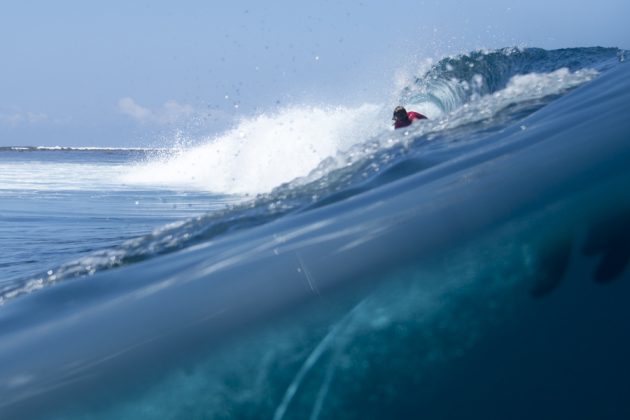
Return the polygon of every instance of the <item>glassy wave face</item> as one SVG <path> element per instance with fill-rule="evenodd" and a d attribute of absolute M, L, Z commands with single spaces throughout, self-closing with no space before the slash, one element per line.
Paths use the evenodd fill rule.
<path fill-rule="evenodd" d="M 52 152 L 35 149 L 3 148 L 0 192 L 103 188 L 114 191 L 191 191 L 232 200 L 215 211 L 173 223 L 51 267 L 39 275 L 16 276 L 0 285 L 0 418 L 93 418 L 626 418 L 630 413 L 627 402 L 630 342 L 628 295 L 630 291 L 630 118 L 630 71 L 623 51 L 604 47 L 557 50 L 515 49 L 481 51 L 440 60 L 398 93 L 398 102 L 430 118 L 395 132 L 388 126 L 393 106 L 374 105 L 289 108 L 240 122 L 231 130 L 192 148 L 175 151 L 161 150 L 134 161 L 108 165 L 92 162 L 86 171 L 36 184 L 38 168 L 20 166 L 16 154 Z M 86 150 L 66 150 L 74 157 Z"/>

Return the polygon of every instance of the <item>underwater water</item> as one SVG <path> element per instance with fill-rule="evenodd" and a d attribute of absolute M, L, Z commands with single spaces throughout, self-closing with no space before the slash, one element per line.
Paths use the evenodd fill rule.
<path fill-rule="evenodd" d="M 401 103 L 431 119 L 394 132 L 387 125 L 392 110 L 366 103 L 357 110 L 365 118 L 348 123 L 343 106 L 313 107 L 307 110 L 289 108 L 247 120 L 200 145 L 180 150 L 0 148 L 0 391 L 0 418 L 275 418 L 611 418 L 629 417 L 630 331 L 628 327 L 630 281 L 630 72 L 623 50 L 599 48 L 557 50 L 521 49 L 475 52 L 438 61 L 397 93 Z"/>

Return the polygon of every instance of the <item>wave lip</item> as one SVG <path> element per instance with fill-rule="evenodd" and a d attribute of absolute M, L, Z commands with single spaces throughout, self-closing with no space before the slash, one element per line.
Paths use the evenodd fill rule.
<path fill-rule="evenodd" d="M 538 48 L 508 48 L 486 51 L 477 51 L 443 59 L 415 79 L 415 83 L 403 89 L 400 100 L 404 103 L 418 103 L 429 102 L 446 113 L 450 112 L 479 97 L 492 94 L 507 87 L 513 77 L 523 75 L 552 73 L 564 68 L 571 72 L 575 72 L 589 68 L 599 71 L 604 71 L 623 59 L 623 51 L 616 48 L 591 47 L 593 48 L 576 48 L 553 50 L 546 50 Z"/>

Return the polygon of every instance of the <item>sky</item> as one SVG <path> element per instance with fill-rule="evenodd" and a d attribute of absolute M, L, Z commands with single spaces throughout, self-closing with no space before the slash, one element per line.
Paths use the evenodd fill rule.
<path fill-rule="evenodd" d="M 5 1 L 0 7 L 0 146 L 39 146 L 166 147 L 207 138 L 249 117 L 290 107 L 337 106 L 358 107 L 365 103 L 392 102 L 400 75 L 417 73 L 425 61 L 477 49 L 491 49 L 511 46 L 553 48 L 603 46 L 630 49 L 630 3 L 626 0 L 573 1 L 553 0 L 463 2 L 450 0 L 431 1 L 399 0 L 377 1 L 265 1 L 243 0 L 236 2 L 190 1 L 119 1 L 95 2 L 60 0 L 54 1 Z"/>

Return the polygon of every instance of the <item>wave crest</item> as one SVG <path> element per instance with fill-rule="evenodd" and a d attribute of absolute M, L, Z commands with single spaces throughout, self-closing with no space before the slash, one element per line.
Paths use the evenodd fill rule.
<path fill-rule="evenodd" d="M 411 104 L 430 103 L 445 113 L 451 112 L 474 99 L 491 94 L 506 88 L 513 77 L 534 73 L 551 73 L 564 68 L 572 72 L 587 68 L 603 71 L 611 65 L 610 60 L 618 58 L 621 50 L 614 48 L 593 47 L 552 50 L 546 50 L 538 48 L 507 48 L 489 51 L 477 51 L 442 59 L 417 78 L 414 83 L 404 88 L 401 94 L 401 102 Z"/>

